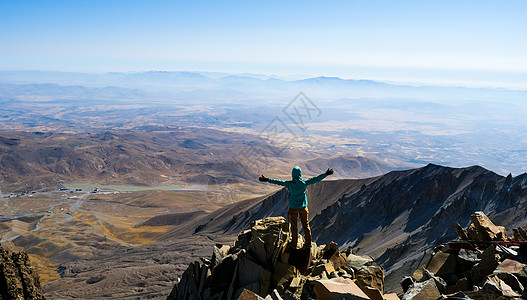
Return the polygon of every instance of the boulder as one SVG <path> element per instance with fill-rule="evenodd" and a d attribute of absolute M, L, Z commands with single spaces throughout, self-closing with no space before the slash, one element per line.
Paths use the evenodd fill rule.
<path fill-rule="evenodd" d="M 343 278 L 337 278 L 339 279 L 323 280 L 318 280 L 316 281 L 314 289 L 318 299 L 321 300 L 339 300 L 343 299 L 356 300 L 368 300 L 370 299 L 352 280 Z"/>
<path fill-rule="evenodd" d="M 258 237 L 252 240 L 251 240 L 247 248 L 247 253 L 257 262 L 261 265 L 266 266 L 267 264 L 267 255 L 265 243 L 261 238 Z"/>
<path fill-rule="evenodd" d="M 239 255 L 238 262 L 237 285 L 239 287 L 244 287 L 249 286 L 246 288 L 257 294 L 260 294 L 261 284 L 263 278 L 264 272 L 264 268 L 259 265 L 251 260 L 247 255 Z M 255 283 L 257 285 L 251 285 Z"/>
<path fill-rule="evenodd" d="M 496 275 L 491 275 L 487 277 L 487 278 L 483 286 L 482 290 L 484 294 L 491 295 L 495 299 L 501 297 L 521 297 L 521 295 L 516 292 L 508 285 Z"/>
<path fill-rule="evenodd" d="M 298 270 L 293 266 L 286 263 L 278 262 L 275 267 L 272 279 L 273 279 L 274 284 L 278 289 L 282 294 L 289 285 L 294 277 L 299 276 Z"/>
<path fill-rule="evenodd" d="M 516 275 L 520 273 L 526 265 L 515 260 L 511 259 L 506 259 L 498 265 L 494 272 L 495 274 L 502 273 L 509 273 L 514 274 Z"/>
<path fill-rule="evenodd" d="M 527 284 L 527 245 L 511 242 L 494 244 L 493 241 L 507 241 L 505 227 L 495 225 L 481 212 L 476 212 L 471 217 L 471 222 L 467 232 L 460 226 L 455 226 L 460 239 L 436 247 L 433 254 L 428 261 L 416 270 L 411 278 L 407 277 L 400 282 L 405 293 L 402 299 L 437 299 L 439 292 L 447 293 L 439 299 L 473 299 L 477 300 L 512 299 L 526 299 L 527 292 L 524 288 Z M 515 235 L 515 239 L 523 239 L 519 228 Z"/>
<path fill-rule="evenodd" d="M 472 268 L 473 266 L 481 261 L 481 253 L 478 251 L 471 250 L 467 249 L 460 249 L 457 256 L 458 263 L 465 268 L 468 269 Z"/>
<path fill-rule="evenodd" d="M 429 271 L 433 273 L 437 276 L 445 278 L 452 274 L 455 274 L 456 271 L 457 257 L 454 253 L 446 253 L 439 251 L 433 255 L 425 268 Z"/>
<path fill-rule="evenodd" d="M 433 279 L 430 279 L 423 282 L 416 283 L 409 288 L 407 292 L 403 295 L 402 300 L 425 300 L 438 299 L 441 295 Z"/>
<path fill-rule="evenodd" d="M 480 241 L 503 241 L 507 240 L 507 234 L 505 228 L 502 226 L 498 226 L 494 225 L 490 219 L 482 212 L 478 211 L 471 215 L 471 223 L 468 228 L 468 235 L 470 239 Z"/>
<path fill-rule="evenodd" d="M 500 256 L 496 253 L 494 244 L 484 250 L 481 257 L 481 261 L 475 265 L 471 270 L 471 276 L 474 284 L 479 284 L 484 280 L 486 276 L 492 274 L 493 272 L 498 266 L 500 262 Z"/>
<path fill-rule="evenodd" d="M 497 273 L 499 274 L 495 274 L 498 278 L 504 282 L 509 286 L 516 292 L 519 294 L 523 294 L 525 290 L 524 291 L 524 287 L 518 278 L 514 275 L 510 273 Z"/>
<path fill-rule="evenodd" d="M 356 270 L 360 269 L 361 268 L 368 263 L 374 261 L 372 260 L 374 259 L 369 256 L 361 256 L 351 253 L 346 258 L 346 267 Z"/>
<path fill-rule="evenodd" d="M 414 272 L 412 276 L 414 280 L 420 282 L 428 279 L 425 274 L 424 269 L 425 269 L 437 276 L 444 278 L 448 278 L 450 275 L 455 274 L 457 265 L 457 255 L 453 253 L 447 253 L 440 251 L 438 251 L 429 258 L 430 259 Z"/>
<path fill-rule="evenodd" d="M 431 279 L 433 279 L 437 287 L 441 293 L 447 292 L 446 291 L 447 285 L 445 281 L 445 280 L 440 277 L 436 276 L 431 272 L 426 269 L 423 269 L 424 273 L 423 271 L 426 280 Z"/>
<path fill-rule="evenodd" d="M 356 271 L 355 276 L 358 284 L 361 288 L 370 287 L 378 290 L 383 294 L 384 288 L 384 271 L 382 267 L 378 264 L 373 261 L 366 265 Z"/>

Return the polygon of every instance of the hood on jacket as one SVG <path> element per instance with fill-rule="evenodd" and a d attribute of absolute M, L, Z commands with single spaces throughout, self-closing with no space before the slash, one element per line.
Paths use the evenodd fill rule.
<path fill-rule="evenodd" d="M 293 180 L 298 179 L 300 179 L 302 174 L 301 168 L 299 166 L 295 166 L 292 170 L 292 176 Z"/>

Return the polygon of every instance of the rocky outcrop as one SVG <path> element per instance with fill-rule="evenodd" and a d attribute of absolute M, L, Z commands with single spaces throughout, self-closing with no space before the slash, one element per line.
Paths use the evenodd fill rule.
<path fill-rule="evenodd" d="M 26 253 L 22 252 L 14 253 L 0 246 L 0 299 L 18 300 L 29 299 L 46 299 L 41 291 L 41 289 L 38 274 L 31 268 L 28 256 Z"/>
<path fill-rule="evenodd" d="M 176 284 L 167 299 L 172 300 L 207 299 L 229 300 L 234 299 L 307 299 L 311 298 L 326 299 L 385 299 L 384 290 L 384 269 L 370 257 L 356 255 L 350 248 L 341 251 L 336 243 L 318 246 L 314 243 L 310 246 L 305 244 L 302 249 L 293 248 L 290 244 L 289 223 L 282 217 L 269 217 L 252 223 L 251 229 L 241 232 L 233 246 L 216 244 L 211 259 L 204 259 L 200 262 L 193 262 L 183 274 L 178 284 Z M 395 294 L 390 294 L 387 299 L 397 299 Z"/>
<path fill-rule="evenodd" d="M 460 299 L 488 300 L 493 299 L 526 299 L 527 275 L 527 242 L 519 236 L 508 238 L 504 227 L 494 225 L 490 219 L 482 212 L 476 212 L 471 217 L 471 222 L 467 229 L 456 226 L 459 239 L 438 246 L 428 260 L 409 277 L 404 278 L 401 283 L 403 289 L 405 293 L 402 299 L 437 299 L 441 294 Z M 520 227 L 517 232 L 524 231 Z"/>

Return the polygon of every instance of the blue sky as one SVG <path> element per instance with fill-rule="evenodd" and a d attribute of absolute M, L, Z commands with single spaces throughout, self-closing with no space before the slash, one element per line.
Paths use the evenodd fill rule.
<path fill-rule="evenodd" d="M 315 76 L 337 76 L 345 78 L 362 78 L 401 82 L 496 86 L 527 88 L 527 1 L 232 1 L 136 1 L 132 0 L 18 1 L 5 0 L 0 3 L 0 70 L 52 70 L 86 72 L 166 70 L 245 72 L 282 75 L 303 74 Z"/>

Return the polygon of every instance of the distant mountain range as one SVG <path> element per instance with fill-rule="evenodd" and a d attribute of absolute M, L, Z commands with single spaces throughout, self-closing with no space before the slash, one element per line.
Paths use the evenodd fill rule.
<path fill-rule="evenodd" d="M 336 97 L 356 98 L 361 97 L 386 97 L 390 96 L 403 97 L 414 99 L 426 96 L 433 100 L 454 100 L 449 98 L 464 99 L 476 96 L 482 100 L 486 99 L 497 100 L 495 95 L 505 95 L 507 99 L 525 97 L 527 91 L 514 91 L 496 88 L 475 88 L 444 86 L 423 86 L 386 83 L 381 81 L 358 79 L 344 79 L 337 77 L 328 77 L 324 76 L 312 77 L 305 76 L 298 79 L 290 79 L 283 77 L 268 75 L 246 73 L 242 74 L 233 74 L 212 72 L 160 71 L 134 72 L 123 73 L 117 72 L 95 74 L 91 73 L 58 72 L 54 71 L 0 71 L 0 83 L 19 84 L 55 84 L 63 86 L 82 86 L 94 88 L 113 87 L 136 89 L 151 92 L 161 92 L 165 94 L 203 90 L 235 90 L 246 93 L 250 97 L 252 93 L 261 92 L 267 95 L 291 95 L 291 91 L 296 92 L 303 89 L 318 98 L 329 99 Z"/>
<path fill-rule="evenodd" d="M 431 164 L 421 168 L 404 171 L 394 171 L 382 176 L 367 179 L 323 181 L 312 186 L 308 190 L 311 225 L 314 239 L 317 243 L 326 243 L 334 240 L 342 247 L 351 246 L 361 254 L 370 254 L 386 268 L 388 276 L 387 284 L 390 289 L 397 288 L 401 278 L 418 267 L 421 262 L 437 244 L 451 240 L 457 236 L 455 228 L 456 222 L 465 227 L 470 223 L 470 215 L 476 211 L 483 211 L 496 223 L 511 228 L 523 227 L 527 225 L 527 173 L 514 177 L 510 176 L 504 177 L 478 166 L 463 168 L 451 168 Z M 268 196 L 240 202 L 182 224 L 163 236 L 163 239 L 177 238 L 191 232 L 198 234 L 233 234 L 249 227 L 252 221 L 269 216 L 287 216 L 287 191 L 281 190 Z"/>

